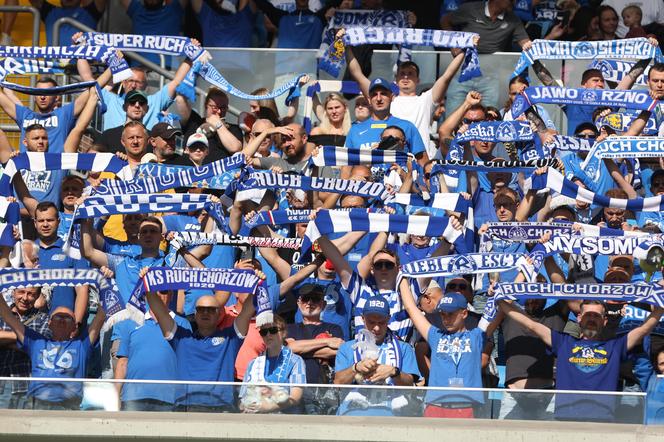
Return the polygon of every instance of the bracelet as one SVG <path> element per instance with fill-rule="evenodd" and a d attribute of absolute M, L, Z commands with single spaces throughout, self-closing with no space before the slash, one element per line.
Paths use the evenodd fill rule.
<path fill-rule="evenodd" d="M 400 371 L 399 367 L 394 367 L 395 371 L 395 372 L 396 373 L 389 377 L 393 378 L 398 377 L 401 373 L 401 369 Z"/>
<path fill-rule="evenodd" d="M 358 373 L 356 366 L 357 366 L 357 362 L 352 366 L 352 370 L 354 374 Z"/>
<path fill-rule="evenodd" d="M 224 121 L 222 118 L 215 126 L 215 127 L 217 130 L 221 128 L 223 125 L 224 127 Z"/>

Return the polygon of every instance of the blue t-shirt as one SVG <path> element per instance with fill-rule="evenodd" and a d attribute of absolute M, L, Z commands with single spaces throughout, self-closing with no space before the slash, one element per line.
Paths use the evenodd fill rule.
<path fill-rule="evenodd" d="M 96 29 L 98 21 L 102 14 L 98 12 L 93 1 L 89 6 L 83 7 L 79 6 L 70 8 L 58 7 L 45 2 L 41 9 L 42 19 L 44 21 L 48 46 L 52 46 L 53 28 L 56 21 L 64 17 L 69 17 L 93 29 Z M 72 36 L 81 30 L 66 23 L 60 26 L 59 35 L 59 45 L 63 46 L 72 45 Z M 91 14 L 94 10 L 95 15 Z"/>
<path fill-rule="evenodd" d="M 22 170 L 21 175 L 31 195 L 39 202 L 46 201 L 52 202 L 58 206 L 60 202 L 61 185 L 64 178 L 68 175 L 68 170 L 56 170 L 36 171 Z"/>
<path fill-rule="evenodd" d="M 51 269 L 73 268 L 80 269 L 84 269 L 89 267 L 88 261 L 84 259 L 75 259 L 68 256 L 63 250 L 64 241 L 59 237 L 51 246 L 43 246 L 40 241 L 37 241 L 39 248 L 39 260 L 40 268 Z M 51 302 L 51 311 L 59 306 L 65 306 L 74 311 L 75 296 L 75 289 L 72 287 L 55 287 L 52 289 Z"/>
<path fill-rule="evenodd" d="M 107 106 L 107 111 L 104 115 L 103 122 L 103 131 L 123 125 L 126 121 L 126 113 L 123 108 L 124 102 L 124 95 L 120 96 L 114 93 L 102 88 L 102 96 L 104 101 Z M 158 121 L 158 116 L 172 104 L 173 99 L 169 94 L 167 84 L 162 89 L 155 93 L 148 95 L 148 110 L 143 119 L 143 123 L 149 131 Z"/>
<path fill-rule="evenodd" d="M 627 358 L 627 335 L 607 341 L 600 341 L 577 339 L 569 335 L 551 330 L 552 338 L 552 352 L 557 357 L 556 364 L 556 390 L 612 391 L 618 391 L 619 371 L 620 363 Z M 616 404 L 616 396 L 610 396 L 565 394 L 556 396 L 555 413 L 556 418 L 568 420 L 612 420 Z"/>
<path fill-rule="evenodd" d="M 35 378 L 85 378 L 87 357 L 92 347 L 87 331 L 68 341 L 54 341 L 43 336 L 26 326 L 23 343 L 18 343 L 19 348 L 26 352 L 30 358 L 32 367 L 31 376 Z M 82 383 L 74 382 L 59 383 L 55 382 L 42 382 L 34 380 L 30 382 L 27 395 L 38 399 L 51 402 L 58 402 L 73 398 L 82 397 L 83 390 Z"/>
<path fill-rule="evenodd" d="M 127 365 L 126 379 L 172 380 L 177 379 L 177 363 L 175 353 L 170 344 L 166 341 L 158 324 L 151 318 L 146 320 L 142 326 L 137 326 L 132 320 L 122 321 L 128 323 L 120 327 L 116 326 L 122 334 L 119 338 L 120 344 L 117 356 L 128 358 Z M 121 397 L 123 401 L 146 399 L 159 400 L 168 403 L 175 403 L 176 385 L 136 384 L 128 383 L 123 386 Z M 178 315 L 174 317 L 177 326 L 185 328 L 190 327 L 189 323 Z"/>
<path fill-rule="evenodd" d="M 407 243 L 405 244 L 392 244 L 388 245 L 388 248 L 395 251 L 398 255 L 400 264 L 403 265 L 410 262 L 428 258 L 437 250 L 441 243 L 436 243 L 422 248 L 418 248 L 411 244 Z"/>
<path fill-rule="evenodd" d="M 391 400 L 397 395 L 388 393 L 383 389 L 359 390 L 366 397 L 369 407 L 359 406 L 353 401 L 343 401 L 337 412 L 338 415 L 371 416 L 393 416 L 394 413 L 391 407 Z M 397 344 L 399 355 L 401 372 L 414 375 L 416 381 L 420 376 L 420 374 L 413 347 L 407 343 L 397 340 Z M 339 372 L 347 369 L 357 362 L 355 358 L 355 350 L 353 347 L 357 342 L 355 339 L 344 343 L 340 346 L 335 359 L 335 370 Z M 379 346 L 379 352 L 378 363 L 385 365 L 396 365 L 385 357 L 389 348 L 387 341 Z"/>
<path fill-rule="evenodd" d="M 593 123 L 592 115 L 596 107 L 591 105 L 565 105 L 563 110 L 567 117 L 567 136 L 573 136 L 577 126 L 582 123 Z"/>
<path fill-rule="evenodd" d="M 129 257 L 133 257 L 142 254 L 142 247 L 138 244 L 133 244 L 127 241 L 119 241 L 115 239 L 111 238 L 105 238 L 104 243 L 103 252 L 111 255 L 115 255 Z"/>
<path fill-rule="evenodd" d="M 363 122 L 352 126 L 346 138 L 345 146 L 355 148 L 367 148 L 372 147 L 372 144 L 380 142 L 380 136 L 384 129 L 390 126 L 398 126 L 404 131 L 407 142 L 406 151 L 415 155 L 425 151 L 424 143 L 420 134 L 416 127 L 410 122 L 390 115 L 386 120 L 375 120 L 370 118 Z"/>
<path fill-rule="evenodd" d="M 235 250 L 234 246 L 224 245 L 214 245 L 209 256 L 202 261 L 206 268 L 225 268 L 230 269 L 234 268 L 235 258 Z M 211 290 L 195 289 L 185 290 L 185 296 L 184 311 L 185 315 L 189 315 L 195 313 L 195 304 L 200 297 L 211 294 Z M 234 305 L 237 301 L 233 293 L 231 295 L 226 305 Z"/>
<path fill-rule="evenodd" d="M 22 105 L 16 105 L 16 123 L 21 129 L 21 133 L 19 141 L 19 146 L 20 152 L 26 152 L 26 148 L 23 142 L 26 127 L 35 124 L 41 124 L 46 130 L 48 136 L 49 144 L 48 153 L 62 153 L 64 150 L 64 145 L 68 135 L 75 125 L 76 119 L 74 112 L 74 102 L 56 108 L 51 112 L 43 114 L 34 111 Z"/>
<path fill-rule="evenodd" d="M 245 338 L 233 326 L 220 330 L 216 330 L 212 336 L 204 337 L 189 329 L 178 327 L 174 337 L 170 342 L 175 351 L 177 362 L 177 379 L 187 381 L 207 381 L 230 382 L 234 381 L 235 359 Z M 176 395 L 178 405 L 194 405 L 211 406 L 232 405 L 234 401 L 234 394 L 233 387 L 202 385 L 180 385 Z"/>
<path fill-rule="evenodd" d="M 428 334 L 427 340 L 431 349 L 431 364 L 429 386 L 438 387 L 482 388 L 481 367 L 482 352 L 487 335 L 480 328 L 454 333 L 449 333 L 432 325 Z M 425 403 L 430 404 L 438 404 L 454 402 L 471 402 L 484 403 L 484 396 L 482 392 L 431 391 L 426 392 Z"/>
<path fill-rule="evenodd" d="M 202 29 L 204 47 L 237 47 L 241 48 L 252 47 L 252 31 L 255 15 L 248 6 L 234 14 L 220 14 L 208 6 L 206 2 L 202 2 L 201 10 L 197 17 Z"/>
<path fill-rule="evenodd" d="M 146 9 L 140 0 L 132 0 L 127 9 L 127 14 L 131 18 L 132 24 L 132 33 L 139 35 L 153 35 L 166 36 L 179 35 L 181 31 L 184 12 L 179 0 L 174 0 L 157 9 Z M 160 64 L 160 58 L 158 54 L 146 53 L 141 53 L 142 56 L 158 65 Z M 165 56 L 166 67 L 172 66 L 172 56 Z"/>

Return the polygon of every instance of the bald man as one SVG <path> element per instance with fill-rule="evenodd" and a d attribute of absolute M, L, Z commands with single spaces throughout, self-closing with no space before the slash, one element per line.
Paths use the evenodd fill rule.
<path fill-rule="evenodd" d="M 48 325 L 52 336 L 48 338 L 24 325 L 0 295 L 0 315 L 5 323 L 10 326 L 16 335 L 18 347 L 28 355 L 31 361 L 31 377 L 66 378 L 85 378 L 87 357 L 98 338 L 105 317 L 104 311 L 100 308 L 89 328 L 78 333 L 74 312 L 66 306 L 56 307 L 51 313 Z M 28 400 L 26 408 L 56 410 L 66 410 L 79 409 L 83 392 L 82 383 L 60 383 L 32 381 L 28 389 Z"/>
<path fill-rule="evenodd" d="M 184 381 L 221 381 L 230 382 L 234 381 L 234 368 L 235 360 L 244 339 L 248 332 L 249 322 L 255 311 L 250 295 L 232 326 L 222 329 L 217 328 L 220 318 L 222 306 L 218 299 L 226 299 L 228 293 L 216 292 L 217 297 L 209 295 L 202 296 L 196 301 L 193 331 L 178 325 L 169 314 L 167 307 L 158 299 L 156 293 L 147 293 L 147 299 L 165 338 L 171 345 L 175 351 L 177 362 L 177 379 Z M 196 412 L 236 412 L 232 387 L 186 386 L 176 393 L 176 410 Z"/>

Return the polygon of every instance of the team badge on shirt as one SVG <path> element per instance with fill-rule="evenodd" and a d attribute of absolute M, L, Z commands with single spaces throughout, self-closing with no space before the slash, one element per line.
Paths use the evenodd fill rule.
<path fill-rule="evenodd" d="M 582 344 L 580 344 L 572 348 L 572 355 L 569 359 L 569 362 L 585 373 L 593 372 L 604 366 L 608 363 L 608 353 L 602 345 L 595 348 Z"/>
<path fill-rule="evenodd" d="M 217 346 L 223 344 L 226 338 L 224 337 L 213 337 L 211 341 L 213 346 Z"/>
<path fill-rule="evenodd" d="M 463 353 L 471 353 L 471 341 L 469 337 L 460 337 L 456 336 L 452 338 L 446 336 L 440 340 L 437 347 L 437 353 L 447 354 L 452 359 L 455 364 L 458 364 Z"/>

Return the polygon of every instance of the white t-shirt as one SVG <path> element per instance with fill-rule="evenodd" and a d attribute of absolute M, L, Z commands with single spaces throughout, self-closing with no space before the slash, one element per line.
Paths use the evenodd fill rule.
<path fill-rule="evenodd" d="M 624 25 L 621 12 L 627 5 L 635 5 L 640 7 L 642 11 L 642 18 L 641 25 L 644 26 L 655 22 L 664 23 L 664 3 L 660 0 L 604 0 L 601 4 L 611 6 L 617 11 L 619 18 L 619 22 L 616 34 L 622 38 L 626 35 L 629 29 Z"/>
<path fill-rule="evenodd" d="M 430 130 L 431 117 L 433 109 L 432 93 L 431 89 L 417 96 L 398 96 L 394 98 L 391 105 L 390 112 L 393 116 L 409 121 L 415 125 L 418 130 L 426 148 L 429 158 L 433 158 L 437 150 L 435 144 L 431 141 L 429 136 Z"/>

